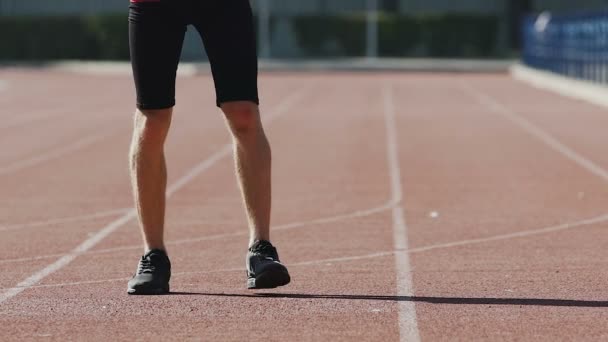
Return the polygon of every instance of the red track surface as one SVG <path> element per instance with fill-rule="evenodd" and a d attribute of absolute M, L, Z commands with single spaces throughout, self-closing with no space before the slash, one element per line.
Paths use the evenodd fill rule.
<path fill-rule="evenodd" d="M 244 290 L 245 221 L 226 144 L 230 141 L 214 103 L 210 77 L 180 78 L 177 110 L 167 148 L 171 184 L 181 181 L 168 203 L 167 234 L 174 270 L 171 296 L 127 297 L 126 284 L 141 252 L 139 232 L 133 219 L 115 226 L 109 235 L 74 253 L 75 247 L 98 236 L 99 231 L 127 215 L 131 204 L 126 158 L 130 135 L 133 94 L 129 76 L 87 76 L 51 72 L 4 69 L 0 77 L 9 84 L 0 94 L 0 339 L 5 340 L 133 340 L 248 340 L 262 337 L 272 341 L 301 340 L 346 340 L 397 341 L 401 336 L 429 340 L 608 340 L 608 153 L 608 114 L 603 109 L 534 89 L 500 75 L 361 74 L 268 74 L 261 77 L 263 106 L 274 155 L 274 239 L 293 276 L 293 284 L 277 290 L 252 292 Z M 411 272 L 397 271 L 395 258 L 409 255 Z M 408 252 L 395 251 L 395 239 L 408 238 Z M 407 229 L 407 236 L 393 236 L 399 227 Z M 206 160 L 196 175 L 188 172 Z M 401 189 L 405 200 L 393 204 Z M 398 224 L 402 206 L 406 225 Z M 44 278 L 26 281 L 43 270 Z"/>

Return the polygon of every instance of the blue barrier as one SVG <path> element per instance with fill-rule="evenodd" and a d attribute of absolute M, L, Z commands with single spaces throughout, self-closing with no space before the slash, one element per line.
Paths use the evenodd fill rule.
<path fill-rule="evenodd" d="M 528 16 L 523 19 L 523 50 L 522 57 L 524 63 L 532 67 L 562 74 L 569 77 L 601 83 L 608 83 L 608 10 L 591 12 L 562 15 L 553 15 L 547 12 Z"/>

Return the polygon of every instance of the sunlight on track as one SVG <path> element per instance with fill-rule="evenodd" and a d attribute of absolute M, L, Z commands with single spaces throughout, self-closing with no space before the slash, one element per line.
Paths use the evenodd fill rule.
<path fill-rule="evenodd" d="M 382 206 L 363 210 L 358 210 L 350 213 L 316 219 L 299 221 L 275 226 L 273 228 L 273 232 L 278 231 L 285 231 L 328 223 L 332 223 L 355 218 L 367 217 L 390 210 L 398 204 L 390 202 Z M 184 239 L 167 241 L 167 245 L 183 245 L 206 241 L 216 240 L 241 236 L 245 236 L 249 233 L 241 230 L 237 232 Z M 46 221 L 51 223 L 80 221 L 85 218 L 105 216 L 114 216 L 117 212 L 124 213 L 132 209 L 125 209 L 121 211 L 117 210 L 115 211 L 71 218 L 58 219 L 53 221 Z M 33 257 L 0 260 L 0 264 L 6 263 L 23 262 L 46 259 L 61 257 L 67 254 L 52 254 Z M 96 254 L 113 253 L 119 251 L 132 250 L 141 249 L 141 245 L 126 246 L 89 251 L 82 254 Z M 8 226 L 6 230 L 10 230 L 10 228 L 19 229 L 21 225 L 17 226 Z M 29 224 L 38 226 L 46 222 L 38 222 Z M 114 215 L 105 215 L 110 213 Z"/>
<path fill-rule="evenodd" d="M 102 218 L 116 216 L 123 214 L 132 209 L 128 208 L 122 208 L 124 209 L 119 209 L 104 211 L 96 213 L 85 215 L 52 219 L 41 221 L 32 222 L 16 224 L 10 225 L 0 226 L 0 232 L 2 231 L 19 230 L 23 229 L 41 227 L 45 227 L 56 224 L 75 222 L 84 221 L 92 219 Z"/>
<path fill-rule="evenodd" d="M 557 152 L 576 163 L 581 167 L 601 178 L 605 181 L 608 181 L 608 171 L 598 165 L 567 146 L 539 127 L 535 125 L 503 104 L 499 102 L 484 92 L 475 88 L 469 84 L 461 83 L 461 88 L 477 100 L 482 105 L 490 111 L 503 117 L 509 121 L 517 125 L 527 133 L 538 139 Z"/>
<path fill-rule="evenodd" d="M 490 236 L 482 238 L 474 239 L 462 240 L 440 244 L 419 247 L 403 250 L 412 253 L 419 253 L 434 250 L 504 240 L 519 238 L 552 233 L 577 228 L 608 221 L 608 214 L 607 214 L 574 222 L 536 229 L 525 230 L 517 232 Z M 395 205 L 389 205 L 361 211 L 356 211 L 352 213 L 307 221 L 302 221 L 276 226 L 273 231 L 289 230 L 308 227 L 315 224 L 333 222 L 354 218 L 363 217 L 391 210 Z M 306 265 L 310 265 L 328 262 L 342 262 L 380 257 L 384 256 L 391 255 L 400 250 L 393 250 L 369 254 L 338 258 L 308 261 L 296 263 L 290 263 L 290 266 Z M 221 234 L 190 239 L 168 241 L 167 245 L 179 245 L 211 240 L 216 240 L 238 236 L 243 236 L 247 234 L 242 232 L 233 232 L 235 233 Z M 34 257 L 0 260 L 0 264 L 24 262 L 62 257 L 67 254 L 53 254 Z M 82 255 L 111 253 L 128 250 L 140 249 L 141 245 L 134 245 L 90 251 L 80 254 Z"/>
<path fill-rule="evenodd" d="M 69 253 L 63 256 L 56 261 L 22 281 L 13 288 L 7 290 L 0 294 L 0 304 L 17 295 L 26 289 L 36 284 L 51 274 L 61 269 L 72 262 L 75 259 L 92 248 L 116 230 L 136 217 L 136 211 L 131 209 L 121 217 L 110 223 L 84 241 Z M 228 142 L 209 157 L 193 167 L 185 174 L 167 188 L 167 197 L 169 197 L 191 181 L 200 174 L 212 167 L 214 164 L 231 154 L 232 144 Z M 282 116 L 288 113 L 290 108 L 296 103 L 305 97 L 308 88 L 304 87 L 284 98 L 280 104 L 272 110 L 266 119 L 267 124 Z"/>
<path fill-rule="evenodd" d="M 66 146 L 62 146 L 39 155 L 18 161 L 5 166 L 0 167 L 0 176 L 16 172 L 24 169 L 30 167 L 64 156 L 87 147 L 107 137 L 107 134 L 96 135 L 87 137 L 69 144 Z"/>
<path fill-rule="evenodd" d="M 383 251 L 366 254 L 335 258 L 319 259 L 291 263 L 287 264 L 291 267 L 302 267 L 323 264 L 328 264 L 379 258 L 392 256 L 400 252 L 407 252 L 411 254 L 420 253 L 435 250 L 499 241 L 521 238 L 552 233 L 579 228 L 608 221 L 608 213 L 599 216 L 579 221 L 568 223 L 537 229 L 525 230 L 513 233 L 496 235 L 483 238 L 463 240 L 440 244 L 431 245 L 413 248 L 401 251 Z M 76 286 L 86 284 L 101 283 L 123 281 L 130 279 L 130 277 L 121 278 L 81 282 L 39 285 L 27 286 L 32 288 L 39 287 L 49 287 Z M 194 274 L 203 274 L 223 272 L 242 272 L 243 268 L 236 267 L 211 271 L 176 272 L 174 276 Z M 0 290 L 5 291 L 11 290 L 12 288 L 0 289 Z M 47 255 L 45 258 L 51 257 Z M 58 254 L 53 257 L 58 257 Z"/>

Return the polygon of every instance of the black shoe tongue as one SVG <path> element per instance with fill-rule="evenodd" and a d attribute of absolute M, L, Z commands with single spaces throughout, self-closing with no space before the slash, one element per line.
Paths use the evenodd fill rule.
<path fill-rule="evenodd" d="M 144 255 L 145 258 L 163 258 L 166 256 L 166 252 L 162 251 L 164 250 L 157 249 L 153 249 Z"/>
<path fill-rule="evenodd" d="M 250 247 L 250 251 L 255 251 L 267 246 L 272 246 L 272 245 L 269 241 L 263 240 L 258 240 L 254 242 L 254 244 Z"/>

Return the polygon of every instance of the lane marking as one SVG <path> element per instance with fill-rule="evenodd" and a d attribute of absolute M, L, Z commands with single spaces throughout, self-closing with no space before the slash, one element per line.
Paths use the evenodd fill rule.
<path fill-rule="evenodd" d="M 38 110 L 30 111 L 29 114 L 35 113 L 34 115 L 24 116 L 20 116 L 11 121 L 6 120 L 0 125 L 0 129 L 5 129 L 12 128 L 25 125 L 30 124 L 37 121 L 56 119 L 60 117 L 69 115 L 73 114 L 72 111 L 81 110 L 81 106 L 73 106 L 65 108 L 64 107 L 54 108 L 50 110 Z M 53 115 L 58 114 L 60 115 Z"/>
<path fill-rule="evenodd" d="M 44 121 L 61 119 L 78 114 L 82 109 L 82 105 L 78 104 L 74 105 L 62 103 L 61 105 L 53 103 L 48 103 L 40 107 L 26 110 L 26 113 L 17 117 L 12 117 L 13 120 L 3 120 L 0 126 L 0 130 L 28 125 L 34 123 L 40 123 L 40 121 Z M 99 97 L 96 97 L 94 101 L 87 101 L 89 107 L 98 108 L 103 109 L 87 115 L 88 123 L 92 118 L 96 119 L 100 118 L 104 119 L 108 118 L 110 114 L 116 114 L 117 111 L 107 108 L 106 104 L 116 98 L 120 93 L 106 93 Z"/>
<path fill-rule="evenodd" d="M 312 260 L 300 262 L 292 263 L 288 265 L 289 267 L 294 266 L 303 266 L 316 265 L 320 264 L 346 262 L 369 259 L 391 256 L 396 255 L 401 252 L 408 252 L 403 250 L 398 251 L 388 251 L 378 252 L 367 254 L 353 256 L 322 259 Z"/>
<path fill-rule="evenodd" d="M 93 284 L 101 284 L 111 282 L 128 281 L 131 277 L 124 277 L 118 278 L 97 280 L 85 281 L 71 282 L 51 284 L 45 284 L 33 285 L 29 287 L 29 289 L 36 288 L 48 288 L 70 286 L 75 286 Z M 194 271 L 176 272 L 172 273 L 172 277 L 183 276 L 187 275 L 210 274 L 217 273 L 236 272 L 240 272 L 244 271 L 244 268 L 228 268 L 226 269 L 221 269 L 209 271 Z M 12 288 L 0 288 L 0 291 L 6 290 L 10 290 Z"/>
<path fill-rule="evenodd" d="M 291 230 L 320 224 L 336 222 L 349 219 L 365 217 L 384 212 L 393 208 L 395 204 L 389 202 L 386 205 L 369 209 L 356 211 L 351 213 L 338 215 L 334 216 L 306 221 L 301 221 L 274 226 L 273 225 L 272 232 L 278 231 Z M 184 239 L 168 241 L 166 245 L 180 245 L 193 243 L 241 236 L 246 236 L 248 232 L 241 231 L 237 232 L 200 237 L 189 239 Z M 38 260 L 61 257 L 65 255 L 65 253 L 53 254 L 32 257 L 9 259 L 0 260 L 0 264 L 34 261 Z M 133 245 L 89 251 L 82 254 L 98 254 L 111 253 L 128 250 L 140 249 L 142 245 Z M 126 209 L 122 212 L 130 210 Z"/>
<path fill-rule="evenodd" d="M 338 214 L 331 216 L 306 220 L 302 220 L 273 226 L 271 230 L 287 230 L 299 228 L 310 225 L 315 225 L 336 222 L 352 218 L 365 217 L 390 210 L 396 205 L 391 201 L 383 205 L 366 209 L 361 209 L 348 213 Z M 171 222 L 171 226 L 193 226 L 210 224 L 210 223 L 218 225 L 225 224 L 241 224 L 240 222 L 232 221 L 217 221 L 195 220 L 180 220 L 178 221 Z M 192 241 L 203 241 L 208 238 L 216 239 L 227 234 L 222 234 L 220 235 L 205 237 L 196 237 L 192 239 L 173 240 L 172 243 L 176 244 L 185 243 Z M 240 231 L 239 234 L 246 235 L 249 233 Z M 234 236 L 230 234 L 229 236 Z"/>
<path fill-rule="evenodd" d="M 529 134 L 535 137 L 557 152 L 569 159 L 588 171 L 596 175 L 606 181 L 608 181 L 608 172 L 601 167 L 564 144 L 545 131 L 511 109 L 502 104 L 486 93 L 473 87 L 469 84 L 465 83 L 461 83 L 461 88 L 477 100 L 480 104 L 518 126 Z"/>
<path fill-rule="evenodd" d="M 73 261 L 76 257 L 94 246 L 115 230 L 136 217 L 135 209 L 130 211 L 118 219 L 108 225 L 83 242 L 68 254 L 63 256 L 53 263 L 38 271 L 19 283 L 14 287 L 0 294 L 0 304 L 24 291 L 28 288 L 34 285 L 49 275 L 59 270 Z"/>
<path fill-rule="evenodd" d="M 393 203 L 389 203 L 382 206 L 364 210 L 355 211 L 350 213 L 316 219 L 305 221 L 298 221 L 281 225 L 272 226 L 272 231 L 274 232 L 278 231 L 291 230 L 308 226 L 321 224 L 332 223 L 354 218 L 366 217 L 392 209 L 395 205 Z M 248 232 L 238 232 L 208 236 L 205 236 L 197 238 L 173 240 L 166 244 L 175 245 L 187 244 L 205 241 L 248 235 Z"/>
<path fill-rule="evenodd" d="M 468 245 L 526 237 L 545 234 L 577 228 L 608 221 L 608 214 L 570 223 L 566 223 L 554 226 L 532 230 L 528 230 L 512 233 L 504 234 L 482 238 L 457 241 L 414 248 L 407 250 L 410 254 L 427 252 L 432 250 L 443 249 Z M 391 256 L 395 255 L 398 251 L 393 250 L 353 256 L 312 260 L 293 263 L 288 264 L 289 267 L 306 266 L 363 260 Z M 53 284 L 37 285 L 30 286 L 30 288 L 45 287 L 78 286 L 76 285 L 103 283 L 107 282 L 124 281 L 129 279 L 129 277 L 121 278 L 89 281 Z M 229 268 L 210 271 L 177 272 L 173 275 L 198 274 L 202 274 L 224 272 L 241 272 L 243 268 Z M 10 288 L 0 289 L 1 290 L 10 290 Z"/>
<path fill-rule="evenodd" d="M 292 264 L 288 266 L 301 266 L 312 265 L 335 262 L 345 262 L 383 257 L 402 252 L 409 252 L 410 254 L 421 253 L 434 250 L 477 244 L 520 238 L 557 232 L 604 222 L 608 221 L 608 214 L 604 214 L 599 216 L 571 223 L 566 223 L 554 226 L 531 230 L 526 230 L 518 232 L 497 235 L 483 238 L 463 240 L 439 244 L 424 246 L 401 251 L 399 250 L 380 252 L 362 255 L 347 257 L 336 258 L 315 260 Z"/>
<path fill-rule="evenodd" d="M 0 91 L 3 91 L 7 89 L 8 87 L 8 82 L 3 80 L 0 80 Z"/>
<path fill-rule="evenodd" d="M 130 208 L 124 208 L 122 209 L 118 209 L 99 212 L 85 215 L 51 219 L 40 221 L 0 226 L 0 232 L 3 231 L 19 230 L 29 228 L 42 227 L 57 224 L 84 221 L 92 219 L 102 218 L 114 216 L 127 212 Z"/>
<path fill-rule="evenodd" d="M 44 279 L 51 274 L 70 264 L 73 260 L 99 243 L 109 235 L 133 219 L 137 217 L 136 210 L 132 209 L 122 216 L 101 229 L 94 234 L 75 248 L 68 254 L 63 256 L 53 263 L 38 271 L 19 283 L 15 287 L 0 294 L 0 304 L 13 297 Z M 168 198 L 201 173 L 208 169 L 223 158 L 231 154 L 232 148 L 232 144 L 228 143 L 221 148 L 215 153 L 194 167 L 170 186 L 166 189 Z M 266 119 L 268 124 L 288 112 L 289 109 L 306 94 L 306 88 L 301 88 L 297 91 L 292 93 L 283 100 L 270 114 Z"/>
<path fill-rule="evenodd" d="M 533 230 L 528 230 L 504 234 L 483 238 L 471 239 L 458 241 L 415 248 L 410 250 L 411 253 L 419 253 L 437 249 L 441 249 L 453 247 L 483 243 L 518 238 L 525 237 L 556 232 L 589 225 L 608 221 L 608 214 L 599 216 L 571 223 L 566 223 L 554 226 Z"/>
<path fill-rule="evenodd" d="M 15 162 L 3 167 L 0 167 L 0 176 L 15 172 L 33 166 L 67 155 L 89 146 L 96 142 L 101 140 L 107 136 L 107 134 L 101 134 L 84 138 L 69 144 L 69 145 L 60 147 L 39 155 Z"/>
<path fill-rule="evenodd" d="M 399 151 L 393 93 L 392 85 L 387 83 L 383 89 L 384 118 L 386 133 L 386 143 L 389 174 L 391 186 L 392 198 L 392 203 L 403 203 L 403 198 L 401 176 L 401 171 L 399 161 Z M 396 206 L 392 209 L 393 235 L 395 254 L 395 260 L 397 288 L 397 295 L 402 296 L 414 296 L 414 292 L 411 271 L 411 267 L 408 250 L 408 231 L 402 206 Z M 416 318 L 415 303 L 407 301 L 398 302 L 400 341 L 420 341 L 420 336 Z"/>

